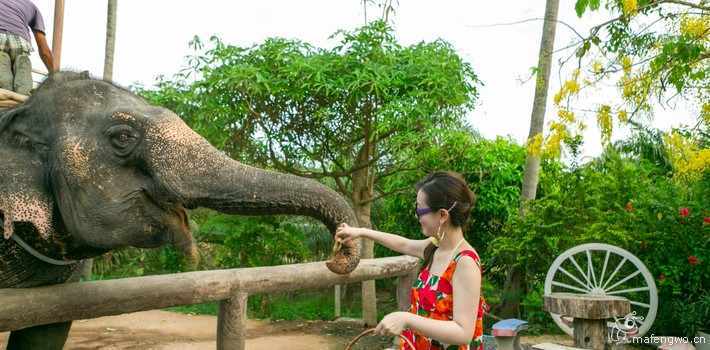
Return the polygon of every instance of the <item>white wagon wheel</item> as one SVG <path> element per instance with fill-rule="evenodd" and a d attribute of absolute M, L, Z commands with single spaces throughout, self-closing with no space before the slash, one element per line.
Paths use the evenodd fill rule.
<path fill-rule="evenodd" d="M 644 264 L 635 256 L 626 250 L 612 245 L 599 243 L 589 243 L 570 248 L 555 259 L 547 273 L 544 288 L 545 295 L 555 292 L 560 292 L 602 295 L 613 295 L 627 298 L 631 304 L 631 311 L 635 312 L 637 331 L 633 336 L 641 337 L 649 330 L 656 316 L 658 301 L 657 290 L 654 279 Z M 551 313 L 552 318 L 559 327 L 569 335 L 573 336 L 572 319 Z"/>

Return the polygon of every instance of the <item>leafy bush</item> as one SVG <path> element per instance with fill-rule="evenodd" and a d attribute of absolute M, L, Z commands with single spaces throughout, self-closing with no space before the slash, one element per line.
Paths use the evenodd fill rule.
<path fill-rule="evenodd" d="M 555 185 L 546 187 L 553 190 L 528 205 L 526 217 L 512 216 L 504 228 L 505 233 L 491 242 L 491 254 L 497 258 L 495 263 L 505 266 L 516 265 L 524 267 L 529 291 L 539 291 L 552 260 L 568 248 L 588 242 L 602 242 L 622 247 L 638 257 L 654 275 L 659 289 L 659 310 L 652 329 L 656 334 L 690 336 L 698 329 L 710 327 L 708 303 L 710 288 L 710 226 L 707 221 L 710 177 L 707 173 L 702 180 L 694 183 L 677 183 L 667 176 L 658 176 L 656 166 L 645 161 L 628 159 L 610 150 L 601 158 L 581 167 L 560 173 L 558 178 L 545 180 L 555 181 Z M 525 317 L 536 320 L 542 304 L 529 302 L 525 305 Z"/>

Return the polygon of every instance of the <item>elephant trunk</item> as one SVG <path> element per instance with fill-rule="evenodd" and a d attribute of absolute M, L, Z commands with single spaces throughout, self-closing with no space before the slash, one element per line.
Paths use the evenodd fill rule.
<path fill-rule="evenodd" d="M 310 216 L 324 223 L 334 235 L 338 224 L 345 222 L 355 226 L 357 222 L 353 210 L 343 197 L 328 187 L 314 180 L 253 167 L 234 160 L 215 148 L 186 125 L 178 118 L 164 118 L 156 123 L 149 131 L 146 136 L 149 165 L 150 170 L 170 197 L 189 208 L 198 207 L 207 207 L 224 213 L 244 215 L 263 215 L 284 214 Z M 327 264 L 328 268 L 335 273 L 346 274 L 354 270 L 359 262 L 359 242 L 349 241 L 341 247 Z"/>

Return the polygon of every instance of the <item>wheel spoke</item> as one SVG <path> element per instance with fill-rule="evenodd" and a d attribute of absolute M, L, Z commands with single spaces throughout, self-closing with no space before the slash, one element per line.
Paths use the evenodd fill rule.
<path fill-rule="evenodd" d="M 567 275 L 576 282 L 580 285 L 587 289 L 587 291 L 589 291 L 588 286 L 573 275 L 569 272 L 560 266 L 558 269 Z"/>
<path fill-rule="evenodd" d="M 633 301 L 629 300 L 630 304 L 636 305 L 641 307 L 650 308 L 651 306 L 652 305 L 644 303 Z"/>
<path fill-rule="evenodd" d="M 572 290 L 578 291 L 585 294 L 589 292 L 590 291 L 586 290 L 576 287 L 566 284 L 559 282 L 553 281 L 552 284 L 553 285 L 565 288 Z"/>
<path fill-rule="evenodd" d="M 622 248 L 602 243 L 587 243 L 570 248 L 557 257 L 549 268 L 545 277 L 545 290 L 550 292 L 592 294 L 598 293 L 615 297 L 624 297 L 628 299 L 633 313 L 625 316 L 639 316 L 633 319 L 637 327 L 633 336 L 642 336 L 648 332 L 655 319 L 658 306 L 658 291 L 653 277 L 644 263 L 631 253 Z M 573 335 L 572 319 L 554 313 L 550 313 L 554 321 L 566 334 Z M 586 266 L 581 266 L 586 261 Z"/>
<path fill-rule="evenodd" d="M 608 262 L 610 254 L 610 251 L 607 250 L 604 262 L 603 267 L 600 278 L 599 283 L 600 281 L 600 286 L 604 281 L 604 277 Z"/>
<path fill-rule="evenodd" d="M 611 282 L 613 278 L 619 270 L 627 260 L 625 257 L 624 257 L 620 263 L 615 269 L 612 273 L 609 278 L 606 282 L 601 288 L 606 290 L 606 285 Z"/>
<path fill-rule="evenodd" d="M 588 263 L 588 271 L 592 278 L 593 284 L 594 288 L 598 287 L 597 281 L 595 276 L 592 261 L 591 254 L 591 250 L 587 249 L 586 252 Z"/>
<path fill-rule="evenodd" d="M 647 287 L 640 287 L 636 288 L 633 288 L 616 291 L 608 292 L 605 294 L 609 295 L 620 294 L 633 292 L 642 291 L 647 291 L 651 288 Z"/>
<path fill-rule="evenodd" d="M 619 281 L 613 285 L 605 289 L 605 292 L 607 292 L 607 294 L 609 294 L 607 291 L 613 290 L 616 287 L 626 281 L 632 278 L 641 273 L 640 269 L 639 271 L 638 269 L 637 271 L 628 276 L 623 279 Z"/>
<path fill-rule="evenodd" d="M 572 261 L 572 262 L 585 279 L 585 280 L 587 283 L 586 285 L 587 289 L 591 289 L 592 287 L 588 277 L 582 270 L 572 255 L 570 255 L 568 259 Z"/>

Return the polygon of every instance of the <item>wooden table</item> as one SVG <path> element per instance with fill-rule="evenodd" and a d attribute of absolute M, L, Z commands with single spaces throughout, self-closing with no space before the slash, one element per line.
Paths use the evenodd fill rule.
<path fill-rule="evenodd" d="M 587 349 L 604 350 L 608 333 L 607 319 L 615 317 L 622 317 L 630 313 L 630 302 L 625 298 L 605 295 L 562 293 L 552 293 L 544 296 L 544 310 L 553 313 L 573 318 L 574 340 L 576 347 Z"/>

